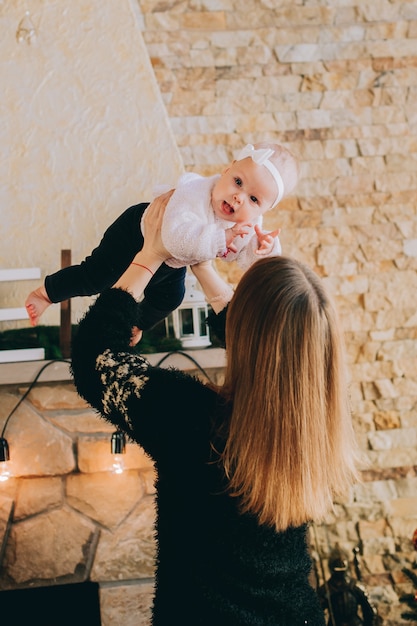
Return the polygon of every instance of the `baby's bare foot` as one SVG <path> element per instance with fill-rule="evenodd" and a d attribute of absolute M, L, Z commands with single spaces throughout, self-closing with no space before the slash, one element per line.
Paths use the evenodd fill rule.
<path fill-rule="evenodd" d="M 42 286 L 35 290 L 30 293 L 26 300 L 25 305 L 32 326 L 36 326 L 38 323 L 41 316 L 46 309 L 52 304 L 46 292 L 45 288 Z"/>

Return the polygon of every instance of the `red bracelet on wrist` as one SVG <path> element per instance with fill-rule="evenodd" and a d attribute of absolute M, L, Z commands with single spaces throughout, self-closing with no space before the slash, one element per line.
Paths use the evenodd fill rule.
<path fill-rule="evenodd" d="M 149 267 L 148 269 L 148 267 L 138 263 L 132 262 L 131 265 L 135 265 L 141 267 L 145 269 L 149 272 L 150 272 L 153 277 L 154 273 Z"/>

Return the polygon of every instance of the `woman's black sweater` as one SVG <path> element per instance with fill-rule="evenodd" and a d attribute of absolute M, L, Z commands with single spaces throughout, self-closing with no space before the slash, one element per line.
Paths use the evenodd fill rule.
<path fill-rule="evenodd" d="M 109 289 L 99 296 L 81 321 L 73 343 L 72 372 L 78 392 L 107 420 L 125 432 L 130 439 L 140 444 L 154 461 L 156 472 L 156 527 L 157 549 L 156 578 L 152 624 L 159 626 L 324 626 L 324 618 L 315 592 L 308 581 L 311 564 L 306 541 L 306 527 L 291 528 L 281 533 L 259 524 L 254 516 L 239 513 L 239 500 L 227 494 L 225 477 L 215 451 L 218 446 L 216 435 L 222 422 L 228 419 L 229 409 L 214 390 L 197 379 L 177 370 L 153 367 L 128 344 L 135 318 L 136 304 L 131 294 L 119 289 Z"/>

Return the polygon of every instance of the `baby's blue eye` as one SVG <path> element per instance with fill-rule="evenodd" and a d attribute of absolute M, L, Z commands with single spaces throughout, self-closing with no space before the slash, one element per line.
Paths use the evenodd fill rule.
<path fill-rule="evenodd" d="M 253 203 L 258 203 L 258 201 L 256 197 L 255 196 L 251 196 L 250 198 Z"/>
<path fill-rule="evenodd" d="M 239 186 L 243 185 L 242 184 L 242 180 L 240 178 L 236 177 L 235 179 L 235 183 Z"/>

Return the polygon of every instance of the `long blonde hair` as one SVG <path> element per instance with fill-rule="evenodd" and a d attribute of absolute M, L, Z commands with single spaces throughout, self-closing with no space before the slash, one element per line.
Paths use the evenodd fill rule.
<path fill-rule="evenodd" d="M 231 494 L 240 498 L 241 510 L 256 515 L 260 523 L 270 525 L 280 530 L 312 520 L 320 520 L 331 510 L 335 495 L 346 493 L 356 476 L 355 444 L 349 408 L 342 337 L 335 310 L 319 278 L 310 268 L 285 256 L 258 260 L 240 280 L 228 310 L 226 326 L 227 362 L 224 384 L 220 392 L 233 406 L 225 438 L 225 446 L 221 456 Z"/>

